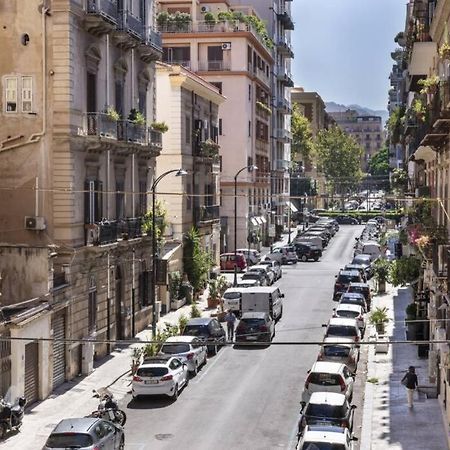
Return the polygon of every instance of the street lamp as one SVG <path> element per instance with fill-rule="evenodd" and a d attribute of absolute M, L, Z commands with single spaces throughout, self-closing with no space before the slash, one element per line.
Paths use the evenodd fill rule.
<path fill-rule="evenodd" d="M 234 280 L 233 285 L 236 286 L 237 284 L 237 179 L 240 173 L 246 170 L 251 171 L 259 169 L 254 165 L 247 165 L 239 170 L 234 177 Z"/>
<path fill-rule="evenodd" d="M 155 199 L 156 195 L 156 188 L 159 182 L 166 176 L 172 173 L 175 173 L 175 176 L 183 176 L 187 175 L 187 171 L 181 168 L 167 171 L 155 179 L 151 187 L 152 197 L 152 334 L 153 340 L 156 336 L 156 265 L 157 257 L 156 228 L 156 222 L 155 218 L 156 212 L 156 203 Z"/>

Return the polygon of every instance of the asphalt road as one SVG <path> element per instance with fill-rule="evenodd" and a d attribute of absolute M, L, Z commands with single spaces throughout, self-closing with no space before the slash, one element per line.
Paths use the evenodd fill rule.
<path fill-rule="evenodd" d="M 243 449 L 247 450 L 290 449 L 295 447 L 298 416 L 302 390 L 307 371 L 316 359 L 319 347 L 308 345 L 287 345 L 264 348 L 223 348 L 218 355 L 209 359 L 208 363 L 190 383 L 174 404 L 167 398 L 147 398 L 134 401 L 129 394 L 120 405 L 125 409 L 128 417 L 126 428 L 126 448 L 131 450 L 158 449 L 174 449 L 217 450 Z M 331 300 L 335 273 L 352 258 L 354 238 L 361 233 L 362 226 L 342 226 L 325 251 L 321 261 L 304 263 L 283 267 L 283 277 L 278 283 L 285 294 L 283 317 L 276 327 L 276 336 L 274 342 L 293 341 L 299 342 L 321 341 L 324 330 L 321 325 L 328 321 L 335 303 Z M 358 406 L 356 417 L 355 431 L 357 436 L 361 410 L 361 392 L 355 392 L 355 402 Z"/>

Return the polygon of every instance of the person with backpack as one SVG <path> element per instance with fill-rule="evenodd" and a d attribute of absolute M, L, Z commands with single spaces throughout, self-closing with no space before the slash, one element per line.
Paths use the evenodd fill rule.
<path fill-rule="evenodd" d="M 417 389 L 418 385 L 418 381 L 414 366 L 409 366 L 408 372 L 405 374 L 401 381 L 401 383 L 405 386 L 407 393 L 408 408 L 413 408 L 413 399 L 414 391 Z"/>

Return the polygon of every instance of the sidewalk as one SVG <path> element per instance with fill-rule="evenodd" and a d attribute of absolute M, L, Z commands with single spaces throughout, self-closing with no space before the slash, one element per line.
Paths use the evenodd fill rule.
<path fill-rule="evenodd" d="M 363 422 L 360 443 L 360 450 L 383 450 L 387 448 L 398 450 L 448 450 L 447 431 L 444 425 L 442 411 L 437 399 L 426 398 L 425 394 L 420 394 L 419 401 L 417 391 L 414 397 L 415 402 L 413 410 L 408 408 L 405 389 L 400 382 L 409 365 L 415 366 L 419 385 L 428 385 L 428 359 L 417 357 L 417 346 L 413 344 L 400 344 L 389 346 L 388 353 L 375 353 L 375 346 L 370 345 L 368 355 L 367 378 L 363 414 Z M 394 340 L 405 340 L 406 336 L 404 323 L 406 306 L 411 300 L 412 293 L 410 288 L 394 288 L 388 285 L 388 292 L 384 295 L 374 297 L 373 306 L 378 307 L 386 306 L 389 310 L 391 321 L 388 326 L 387 334 Z M 375 335 L 375 331 L 371 329 L 366 333 L 367 337 Z"/>
<path fill-rule="evenodd" d="M 26 412 L 20 433 L 10 435 L 5 441 L 0 442 L 0 449 L 8 449 L 35 450 L 43 447 L 48 436 L 52 430 L 61 419 L 65 418 L 86 416 L 97 408 L 98 400 L 92 397 L 92 390 L 107 386 L 112 383 L 109 389 L 117 400 L 123 399 L 130 390 L 131 377 L 130 370 L 132 348 L 138 344 L 122 349 L 116 349 L 108 356 L 101 360 L 91 374 L 66 382 L 60 386 L 45 400 L 38 403 Z M 177 324 L 180 316 L 190 317 L 190 305 L 185 305 L 179 309 L 171 312 L 161 317 L 157 325 L 159 329 L 163 329 L 166 323 Z M 217 310 L 207 310 L 207 290 L 198 301 L 197 305 L 205 317 L 209 316 Z M 151 339 L 151 327 L 137 334 L 136 338 L 142 340 Z"/>

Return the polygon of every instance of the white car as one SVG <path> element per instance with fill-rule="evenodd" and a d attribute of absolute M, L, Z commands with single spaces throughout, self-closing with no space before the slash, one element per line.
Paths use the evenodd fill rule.
<path fill-rule="evenodd" d="M 356 319 L 359 328 L 362 334 L 366 325 L 364 310 L 362 306 L 357 304 L 352 304 L 340 303 L 334 310 L 334 317 Z"/>
<path fill-rule="evenodd" d="M 302 436 L 300 439 L 296 448 L 298 450 L 319 450 L 323 449 L 342 450 L 354 450 L 353 441 L 358 440 L 352 436 L 347 427 L 332 426 L 324 424 L 325 425 L 311 425 L 306 427 Z"/>
<path fill-rule="evenodd" d="M 277 261 L 268 260 L 264 260 L 259 263 L 259 265 L 266 265 L 270 268 L 269 269 L 273 271 L 275 275 L 275 281 L 281 279 L 282 277 L 282 269 L 281 264 Z"/>
<path fill-rule="evenodd" d="M 187 364 L 188 370 L 192 374 L 196 375 L 200 367 L 207 363 L 207 348 L 196 336 L 173 336 L 168 338 L 161 347 L 160 354 L 167 356 L 173 356 L 178 358 L 183 363 Z"/>
<path fill-rule="evenodd" d="M 265 265 L 260 264 L 249 267 L 246 272 L 259 271 L 260 271 L 266 274 L 267 284 L 268 285 L 272 285 L 275 281 L 275 273 L 266 265 Z"/>
<path fill-rule="evenodd" d="M 260 282 L 257 280 L 252 279 L 248 279 L 240 280 L 238 279 L 236 284 L 236 288 L 249 288 L 254 287 L 261 286 Z M 225 310 L 230 308 L 224 308 Z"/>
<path fill-rule="evenodd" d="M 353 394 L 354 376 L 347 366 L 341 363 L 333 362 L 317 361 L 308 373 L 301 399 L 305 402 L 308 402 L 313 392 L 331 392 L 344 394 L 349 401 L 351 401 Z"/>
<path fill-rule="evenodd" d="M 325 338 L 319 352 L 317 359 L 319 361 L 338 362 L 344 364 L 354 373 L 356 372 L 359 359 L 359 348 L 357 347 L 352 339 L 346 338 L 331 337 L 329 338 Z"/>
<path fill-rule="evenodd" d="M 160 356 L 146 359 L 138 368 L 132 380 L 132 397 L 136 400 L 139 396 L 152 395 L 166 395 L 172 398 L 173 401 L 177 400 L 180 390 L 188 385 L 189 381 L 188 368 L 187 364 L 182 363 L 178 358 L 172 357 L 166 357 Z"/>
<path fill-rule="evenodd" d="M 325 337 L 338 337 L 351 338 L 356 344 L 361 340 L 361 335 L 357 320 L 356 319 L 348 318 L 332 317 L 327 324 L 322 325 L 326 327 Z"/>
<path fill-rule="evenodd" d="M 244 254 L 245 257 L 248 265 L 251 265 L 258 264 L 261 258 L 260 253 L 255 249 L 248 249 L 240 248 L 235 251 L 238 253 Z"/>

